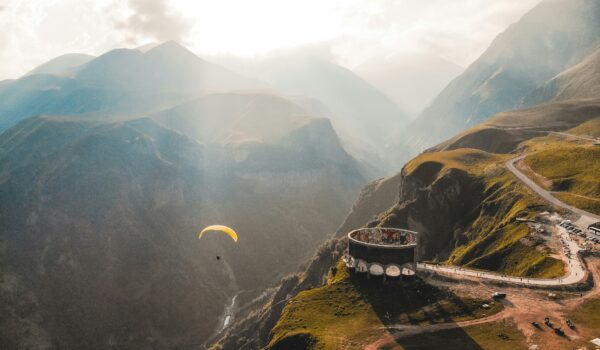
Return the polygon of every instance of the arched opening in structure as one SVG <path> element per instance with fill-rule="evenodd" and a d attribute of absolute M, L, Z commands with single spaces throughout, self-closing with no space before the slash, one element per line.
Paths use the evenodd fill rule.
<path fill-rule="evenodd" d="M 404 276 L 414 276 L 416 273 L 414 265 L 410 263 L 405 263 L 407 264 L 403 264 L 401 268 L 401 274 Z"/>
<path fill-rule="evenodd" d="M 364 260 L 358 259 L 356 261 L 356 266 L 355 271 L 358 272 L 363 273 L 368 271 L 368 265 Z"/>
<path fill-rule="evenodd" d="M 401 274 L 401 269 L 398 265 L 392 264 L 387 266 L 386 265 L 385 272 L 386 276 L 391 277 L 399 277 Z"/>
<path fill-rule="evenodd" d="M 384 268 L 381 264 L 377 263 L 371 263 L 369 267 L 369 273 L 374 276 L 380 276 L 384 274 Z"/>

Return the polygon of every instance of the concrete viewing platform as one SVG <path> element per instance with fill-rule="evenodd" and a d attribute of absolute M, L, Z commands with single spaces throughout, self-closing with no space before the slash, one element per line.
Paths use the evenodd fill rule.
<path fill-rule="evenodd" d="M 398 278 L 402 276 L 410 277 L 415 275 L 417 267 L 417 260 L 418 232 L 394 228 L 377 228 L 362 228 L 348 233 L 348 250 L 344 258 L 347 268 L 356 273 L 365 273 L 369 276 L 381 276 L 393 278 Z"/>

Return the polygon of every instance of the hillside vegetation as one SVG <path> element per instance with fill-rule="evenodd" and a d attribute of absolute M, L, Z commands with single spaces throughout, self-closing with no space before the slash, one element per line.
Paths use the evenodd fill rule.
<path fill-rule="evenodd" d="M 585 135 L 595 137 L 600 137 L 600 117 L 593 119 L 581 124 L 568 132 L 579 135 Z"/>
<path fill-rule="evenodd" d="M 481 306 L 485 301 L 459 296 L 445 290 L 439 289 L 417 280 L 410 284 L 389 284 L 382 287 L 380 280 L 367 281 L 364 276 L 350 276 L 341 261 L 330 274 L 327 284 L 322 287 L 306 290 L 300 293 L 289 302 L 277 324 L 273 329 L 268 349 L 326 349 L 359 348 L 387 334 L 386 324 L 409 324 L 414 325 L 456 322 L 488 316 L 502 310 L 501 303 L 492 303 L 492 308 L 486 309 Z"/>
<path fill-rule="evenodd" d="M 534 177 L 541 185 L 552 191 L 556 191 L 555 196 L 567 203 L 577 207 L 600 215 L 600 179 L 598 175 L 600 171 L 600 147 L 594 145 L 588 141 L 558 139 L 554 136 L 544 138 L 534 139 L 527 143 L 529 155 L 525 158 L 525 163 L 529 169 L 543 178 Z M 590 132 L 598 125 L 593 121 L 573 130 Z"/>
<path fill-rule="evenodd" d="M 494 271 L 517 276 L 540 277 L 557 277 L 564 273 L 563 263 L 551 256 L 551 251 L 542 248 L 539 240 L 529 238 L 529 228 L 525 224 L 516 222 L 517 217 L 526 216 L 530 211 L 545 211 L 544 204 L 528 192 L 525 187 L 506 170 L 503 165 L 512 156 L 494 154 L 472 149 L 460 149 L 456 150 L 423 154 L 406 165 L 404 169 L 406 177 L 417 176 L 422 179 L 432 175 L 418 170 L 437 164 L 438 170 L 434 181 L 442 181 L 443 177 L 454 171 L 464 172 L 469 180 L 482 184 L 478 189 L 481 193 L 464 193 L 463 197 L 467 198 L 475 196 L 481 199 L 473 209 L 471 213 L 465 212 L 466 220 L 457 223 L 448 234 L 452 234 L 450 241 L 453 247 L 448 255 L 447 263 Z M 377 224 L 383 226 L 397 226 L 397 218 L 406 208 L 401 206 L 383 215 Z M 444 256 L 438 253 L 433 257 L 444 260 Z M 425 258 L 431 258 L 425 249 Z M 437 230 L 436 235 L 443 234 Z M 447 220 L 438 217 L 438 220 Z"/>
<path fill-rule="evenodd" d="M 437 349 L 441 343 L 444 350 L 479 350 L 483 349 L 506 350 L 525 350 L 527 347 L 523 333 L 517 328 L 515 324 L 508 321 L 500 321 L 502 322 L 488 323 L 461 328 L 420 334 L 400 339 L 394 344 L 386 344 L 385 350 L 418 350 Z"/>

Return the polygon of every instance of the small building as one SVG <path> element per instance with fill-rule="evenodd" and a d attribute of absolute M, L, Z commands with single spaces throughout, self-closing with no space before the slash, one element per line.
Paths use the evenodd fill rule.
<path fill-rule="evenodd" d="M 404 278 L 409 279 L 415 276 L 416 272 L 418 256 L 417 250 L 418 242 L 418 233 L 413 231 L 393 228 L 381 228 L 362 228 L 348 233 L 348 250 L 345 256 L 345 260 L 347 268 L 356 273 L 367 273 L 367 276 L 383 276 L 383 278 Z"/>
<path fill-rule="evenodd" d="M 600 222 L 597 222 L 589 226 L 588 227 L 588 231 L 591 233 L 598 235 L 600 235 Z"/>

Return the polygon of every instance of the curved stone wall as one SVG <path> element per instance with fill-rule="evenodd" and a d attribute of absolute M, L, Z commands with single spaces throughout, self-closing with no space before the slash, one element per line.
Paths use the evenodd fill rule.
<path fill-rule="evenodd" d="M 370 275 L 377 276 L 385 275 L 389 277 L 411 276 L 415 274 L 417 257 L 418 233 L 413 231 L 391 228 L 365 228 L 353 231 L 348 234 L 348 251 L 345 259 L 347 267 L 359 273 L 368 272 Z"/>

